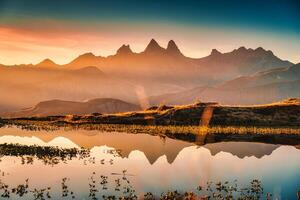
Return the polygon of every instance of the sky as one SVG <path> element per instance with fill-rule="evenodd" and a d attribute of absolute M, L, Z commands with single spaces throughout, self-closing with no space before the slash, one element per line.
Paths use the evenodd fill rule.
<path fill-rule="evenodd" d="M 300 0 L 268 0 L 264 1 L 258 0 L 228 0 L 224 1 L 218 0 L 201 1 L 201 0 L 170 1 L 142 0 L 144 1 L 124 0 L 105 1 L 99 0 L 45 0 L 41 1 L 35 0 L 0 0 L 0 63 L 5 64 L 37 63 L 48 57 L 61 65 L 67 63 L 79 55 L 88 52 L 104 56 L 115 54 L 118 48 L 124 44 L 130 44 L 131 49 L 136 52 L 142 52 L 153 37 L 161 46 L 166 47 L 168 41 L 173 39 L 186 56 L 197 58 L 207 56 L 215 48 L 222 52 L 228 52 L 241 46 L 252 48 L 262 47 L 268 50 L 272 50 L 278 57 L 296 63 L 300 62 Z"/>

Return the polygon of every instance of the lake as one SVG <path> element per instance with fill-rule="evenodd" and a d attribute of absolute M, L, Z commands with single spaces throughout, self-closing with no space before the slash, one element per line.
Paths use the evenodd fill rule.
<path fill-rule="evenodd" d="M 158 197 L 169 191 L 192 192 L 199 196 L 212 195 L 231 193 L 235 197 L 244 193 L 247 195 L 247 191 L 255 185 L 264 190 L 258 191 L 260 197 L 265 200 L 268 193 L 272 194 L 271 199 L 297 199 L 297 193 L 300 189 L 300 147 L 271 144 L 244 142 L 228 142 L 212 143 L 199 146 L 189 142 L 163 137 L 144 134 L 114 133 L 107 133 L 94 130 L 77 130 L 33 131 L 12 127 L 2 127 L 0 131 L 0 154 L 1 158 L 0 167 L 0 192 L 1 198 L 20 199 L 110 199 L 123 196 L 140 197 Z M 85 149 L 84 154 L 65 156 L 58 151 L 48 156 L 40 153 L 43 147 L 50 147 L 62 149 L 78 149 L 78 151 Z M 22 152 L 18 152 L 19 147 L 24 147 Z M 8 144 L 18 144 L 18 146 L 8 146 Z M 37 151 L 31 151 L 33 147 Z"/>

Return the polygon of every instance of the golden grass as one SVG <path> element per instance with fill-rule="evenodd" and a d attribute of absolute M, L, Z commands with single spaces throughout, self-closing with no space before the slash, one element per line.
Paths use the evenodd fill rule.
<path fill-rule="evenodd" d="M 214 127 L 204 127 L 200 128 L 200 132 L 204 132 L 208 134 L 253 134 L 275 134 L 273 135 L 282 134 L 291 134 L 300 135 L 300 128 L 283 128 L 263 127 L 241 127 L 229 126 L 227 127 L 218 126 Z"/>
<path fill-rule="evenodd" d="M 236 127 L 232 126 L 228 127 L 224 127 L 218 126 L 214 127 L 188 126 L 164 126 L 142 125 L 127 125 L 100 124 L 96 125 L 74 125 L 79 129 L 81 128 L 91 130 L 97 130 L 107 132 L 120 132 L 133 133 L 137 134 L 140 133 L 144 133 L 154 135 L 178 135 L 183 134 L 181 135 L 191 134 L 195 135 L 208 134 L 226 134 L 230 135 L 235 134 L 240 135 L 244 134 L 269 135 L 276 135 L 280 134 L 285 135 L 300 135 L 300 128 L 281 128 L 259 127 Z M 67 130 L 75 127 L 73 126 L 69 127 L 67 126 L 63 128 Z"/>
<path fill-rule="evenodd" d="M 203 126 L 177 126 L 171 125 L 167 126 L 149 125 L 133 125 L 111 124 L 95 124 L 85 123 L 81 124 L 74 123 L 52 124 L 48 122 L 42 121 L 34 121 L 20 120 L 16 123 L 12 123 L 26 128 L 27 127 L 50 130 L 61 129 L 67 130 L 74 129 L 97 130 L 105 132 L 115 132 L 138 133 L 145 133 L 154 135 L 165 134 L 184 134 L 182 135 L 189 134 L 197 135 L 202 134 L 235 134 L 239 135 L 244 134 L 255 134 L 276 135 L 280 134 L 285 135 L 300 135 L 300 127 L 259 127 L 231 126 L 215 126 L 211 127 Z"/>
<path fill-rule="evenodd" d="M 52 131 L 50 130 L 65 129 L 65 130 L 72 129 L 76 129 L 97 130 L 105 132 L 115 132 L 138 133 L 144 133 L 154 135 L 185 135 L 190 134 L 195 135 L 212 134 L 219 135 L 217 134 L 240 135 L 244 134 L 263 135 L 298 135 L 300 138 L 300 127 L 296 126 L 284 127 L 276 127 L 254 126 L 211 126 L 179 125 L 138 125 L 116 124 L 98 124 L 91 122 L 84 122 L 61 121 L 56 119 L 52 120 L 51 119 L 45 120 L 17 119 L 15 120 L 9 120 L 2 124 L 15 125 L 20 126 L 27 129 L 47 130 Z M 143 116 L 150 120 L 154 116 Z M 239 117 L 243 117 L 240 114 Z"/>

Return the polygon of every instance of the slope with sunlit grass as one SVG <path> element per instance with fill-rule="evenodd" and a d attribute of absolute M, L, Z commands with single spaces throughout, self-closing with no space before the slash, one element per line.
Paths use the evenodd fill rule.
<path fill-rule="evenodd" d="M 290 99 L 281 102 L 263 105 L 243 106 L 225 106 L 213 102 L 209 103 L 203 103 L 199 102 L 194 104 L 178 106 L 167 106 L 163 105 L 156 107 L 152 107 L 144 111 L 127 112 L 114 114 L 92 115 L 75 115 L 51 117 L 19 118 L 25 120 L 33 120 L 48 121 L 51 123 L 56 123 L 57 121 L 65 123 L 78 124 L 86 123 L 89 124 L 120 124 L 143 125 L 159 125 L 166 126 L 170 125 L 181 126 L 238 126 L 252 127 L 254 126 L 261 127 L 300 127 L 300 99 Z"/>

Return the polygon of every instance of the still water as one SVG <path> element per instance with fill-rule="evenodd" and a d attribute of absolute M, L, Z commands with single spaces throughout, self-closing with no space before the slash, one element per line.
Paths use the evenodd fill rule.
<path fill-rule="evenodd" d="M 226 184 L 236 185 L 240 188 L 245 188 L 249 186 L 252 180 L 259 179 L 263 188 L 262 199 L 266 199 L 266 193 L 272 193 L 271 199 L 297 199 L 297 193 L 300 189 L 300 152 L 299 147 L 247 142 L 225 142 L 209 144 L 198 146 L 192 143 L 163 137 L 141 134 L 113 133 L 105 133 L 97 131 L 77 130 L 60 130 L 48 132 L 44 131 L 32 131 L 19 129 L 15 127 L 0 128 L 0 144 L 11 144 L 45 146 L 50 146 L 64 148 L 84 148 L 89 150 L 89 156 L 79 156 L 68 159 L 58 160 L 54 162 L 46 162 L 42 159 L 34 155 L 19 154 L 8 155 L 0 147 L 0 176 L 1 182 L 0 199 L 5 199 L 5 192 L 10 194 L 6 198 L 13 199 L 100 199 L 110 196 L 120 197 L 134 194 L 138 197 L 142 197 L 145 193 L 150 192 L 155 196 L 160 196 L 163 192 L 176 190 L 180 192 L 190 191 L 200 195 L 209 194 L 211 185 L 220 182 Z M 17 191 L 24 189 L 28 191 L 21 195 Z"/>

